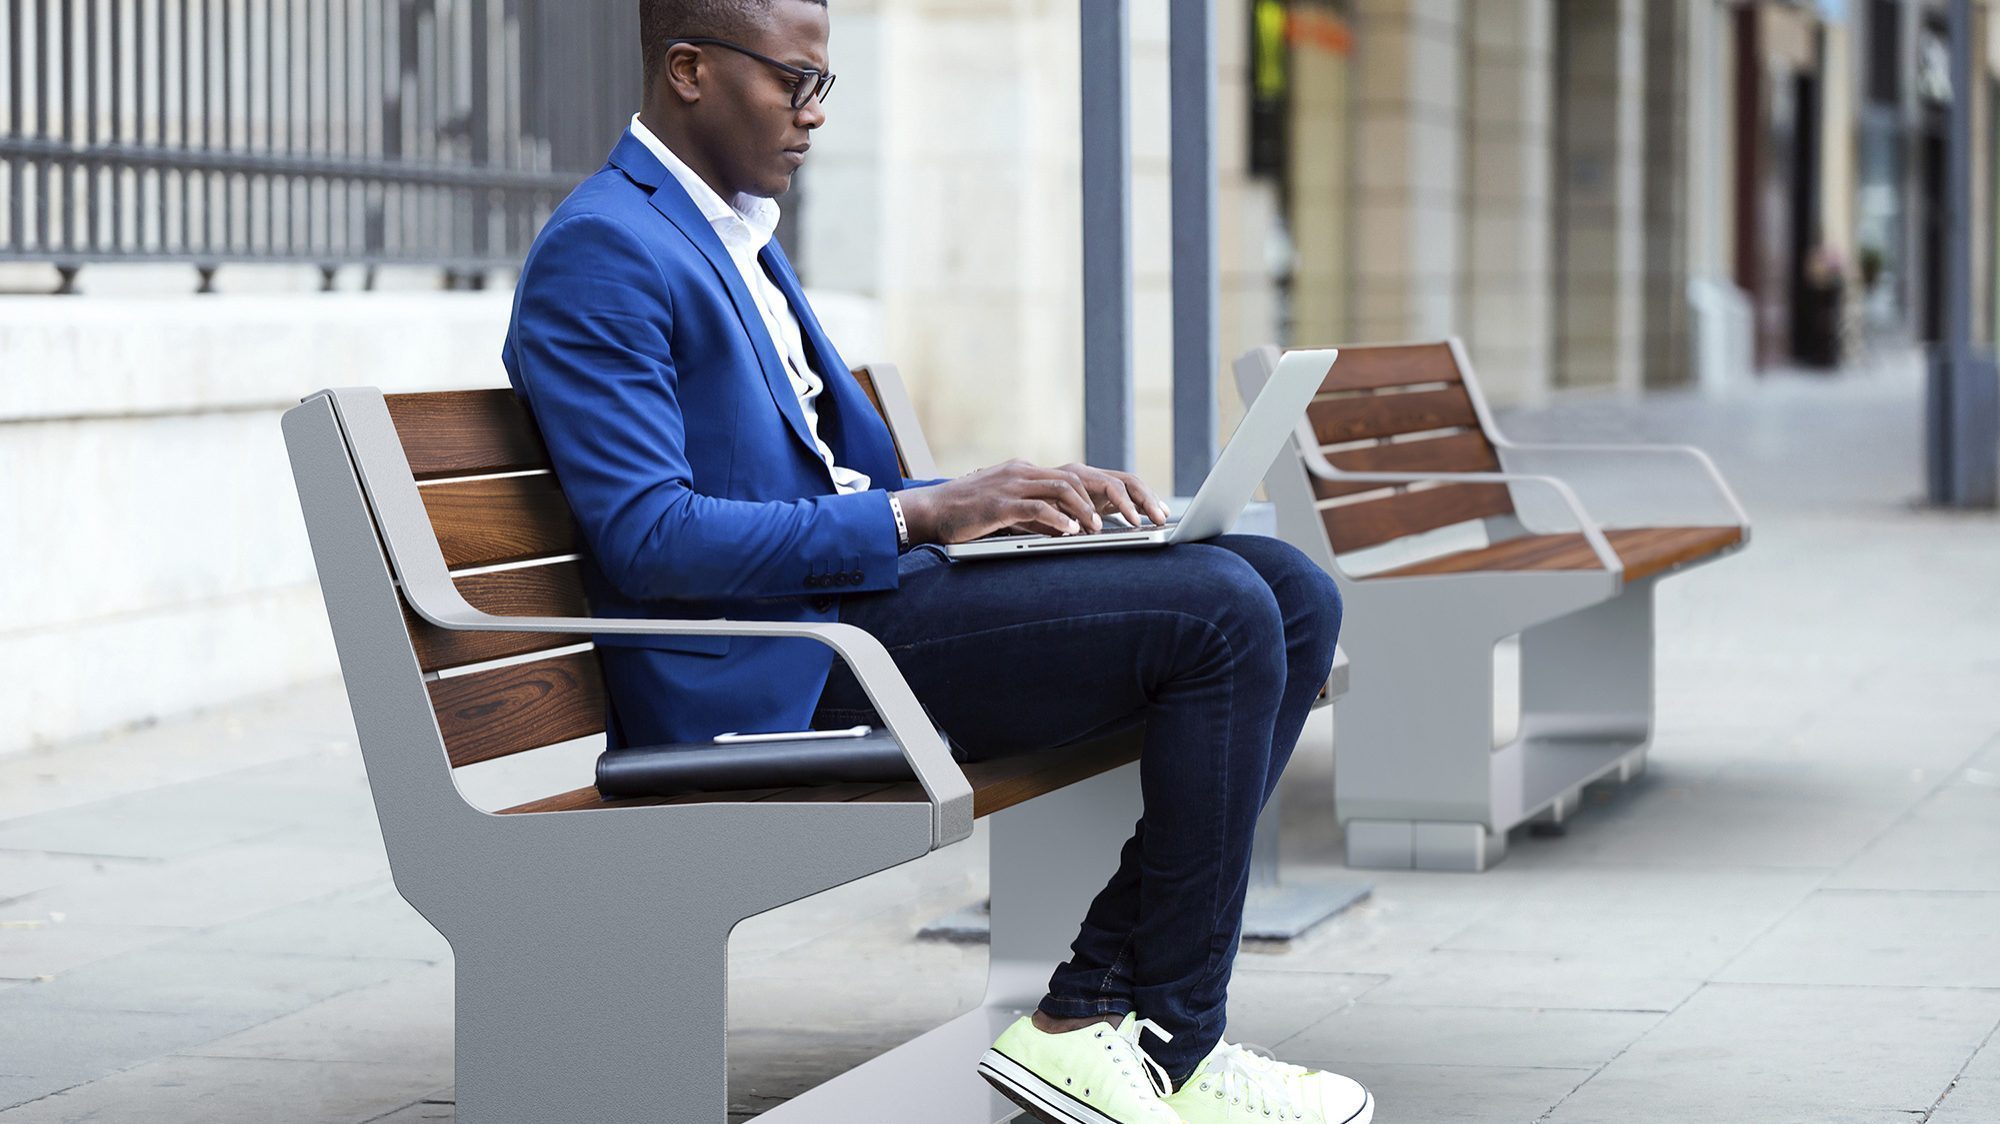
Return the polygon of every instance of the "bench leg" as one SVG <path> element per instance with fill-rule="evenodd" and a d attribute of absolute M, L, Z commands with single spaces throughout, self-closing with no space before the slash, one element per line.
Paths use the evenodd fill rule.
<path fill-rule="evenodd" d="M 1655 679 L 1654 654 L 1654 578 L 1631 582 L 1616 598 L 1522 631 L 1520 640 L 1522 736 L 1577 739 L 1614 738 L 1641 745 L 1650 740 L 1654 717 Z"/>
<path fill-rule="evenodd" d="M 1365 681 L 1336 703 L 1335 774 L 1336 814 L 1346 833 L 1346 862 L 1351 868 L 1479 870 L 1500 858 L 1505 840 L 1488 832 L 1492 806 L 1493 697 L 1494 685 L 1492 641 L 1477 633 L 1451 629 L 1435 618 L 1420 629 L 1389 615 L 1370 621 L 1364 604 L 1350 619 L 1345 640 Z"/>
<path fill-rule="evenodd" d="M 468 946 L 456 942 L 456 1119 L 462 1124 L 546 1124 L 550 1121 L 589 1121 L 593 1124 L 661 1124 L 666 1121 L 722 1122 L 727 1119 L 725 1051 L 726 929 L 691 938 L 668 920 L 648 927 L 599 915 L 547 923 L 544 918 L 514 917 L 498 939 L 477 938 Z"/>

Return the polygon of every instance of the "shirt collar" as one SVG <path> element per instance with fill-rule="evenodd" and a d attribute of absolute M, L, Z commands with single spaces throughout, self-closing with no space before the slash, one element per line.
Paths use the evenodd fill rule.
<path fill-rule="evenodd" d="M 630 131 L 666 168 L 688 194 L 706 219 L 716 228 L 739 226 L 751 236 L 753 247 L 759 251 L 770 241 L 778 226 L 781 212 L 776 200 L 739 193 L 733 201 L 727 202 L 641 122 L 636 112 L 630 121 Z"/>

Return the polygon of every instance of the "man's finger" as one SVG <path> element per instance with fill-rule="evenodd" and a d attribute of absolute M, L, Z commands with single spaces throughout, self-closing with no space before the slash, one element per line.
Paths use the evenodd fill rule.
<path fill-rule="evenodd" d="M 1101 520 L 1096 511 L 1094 502 L 1086 490 L 1081 487 L 1074 474 L 1056 471 L 1054 475 L 1038 483 L 1035 487 L 1052 489 L 1059 505 L 1078 521 L 1079 525 L 1092 531 L 1101 530 Z"/>
<path fill-rule="evenodd" d="M 1131 489 L 1137 502 L 1157 524 L 1164 525 L 1169 517 L 1167 507 L 1157 494 L 1136 475 L 1128 473 L 1118 473 L 1119 478 Z"/>
<path fill-rule="evenodd" d="M 1141 517 L 1128 488 L 1125 482 L 1117 476 L 1107 474 L 1107 482 L 1106 491 L 1110 500 L 1129 525 L 1136 528 L 1140 525 Z"/>
<path fill-rule="evenodd" d="M 1033 531 L 1053 536 L 1076 533 L 1079 528 L 1076 520 L 1056 505 L 1043 500 L 1024 499 L 1017 502 L 1013 510 L 1018 513 L 1018 522 Z"/>

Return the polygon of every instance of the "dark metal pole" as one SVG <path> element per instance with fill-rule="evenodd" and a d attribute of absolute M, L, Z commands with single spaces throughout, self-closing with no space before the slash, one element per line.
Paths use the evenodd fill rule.
<path fill-rule="evenodd" d="M 1128 0 L 1089 0 L 1081 5 L 1081 125 L 1085 459 L 1092 465 L 1129 471 L 1135 460 L 1132 420 L 1134 405 L 1131 339 L 1132 285 L 1130 265 L 1129 26 Z"/>
<path fill-rule="evenodd" d="M 1931 381 L 1929 471 L 1932 503 L 1961 508 L 1993 508 L 2000 499 L 2000 394 L 1993 356 L 1974 349 L 1971 283 L 1973 246 L 1971 237 L 1972 99 L 1976 88 L 1971 0 L 1953 0 L 1950 13 L 1952 87 L 1945 209 L 1945 338 L 1934 351 Z"/>
<path fill-rule="evenodd" d="M 1215 19 L 1213 0 L 1173 0 L 1170 11 L 1171 215 L 1173 350 L 1173 487 L 1176 495 L 1193 496 L 1215 461 L 1217 424 L 1216 383 L 1220 372 L 1216 211 L 1217 205 Z"/>

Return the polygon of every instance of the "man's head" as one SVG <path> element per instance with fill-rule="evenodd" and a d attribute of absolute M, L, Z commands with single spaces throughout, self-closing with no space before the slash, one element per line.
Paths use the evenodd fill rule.
<path fill-rule="evenodd" d="M 810 143 L 810 133 L 826 120 L 817 98 L 794 109 L 795 76 L 773 62 L 799 70 L 827 71 L 828 14 L 826 0 L 640 0 L 640 27 L 646 75 L 643 120 L 726 199 L 739 192 L 772 198 L 787 191 Z M 717 44 L 668 44 L 681 39 L 721 39 L 739 49 Z"/>

